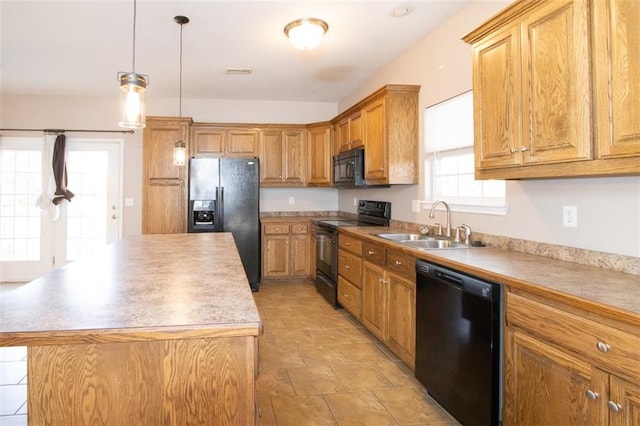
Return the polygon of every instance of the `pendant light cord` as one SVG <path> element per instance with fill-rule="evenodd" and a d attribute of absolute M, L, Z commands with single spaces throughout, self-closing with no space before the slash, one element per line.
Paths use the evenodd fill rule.
<path fill-rule="evenodd" d="M 136 18 L 137 14 L 136 7 L 136 0 L 134 0 L 133 3 L 133 38 L 132 59 L 132 72 L 135 73 L 135 60 L 136 40 Z"/>
<path fill-rule="evenodd" d="M 180 24 L 180 43 L 179 52 L 180 56 L 179 61 L 179 117 L 182 118 L 182 83 L 183 57 L 182 53 L 183 47 L 183 24 Z"/>

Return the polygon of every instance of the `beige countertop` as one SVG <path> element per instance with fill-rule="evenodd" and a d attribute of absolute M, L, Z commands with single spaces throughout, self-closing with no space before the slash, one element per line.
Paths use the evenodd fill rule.
<path fill-rule="evenodd" d="M 397 249 L 420 258 L 503 284 L 535 293 L 584 308 L 629 324 L 640 327 L 640 276 L 612 271 L 548 258 L 490 247 L 436 250 L 418 250 L 370 234 L 386 232 L 406 232 L 406 230 L 384 227 L 347 227 L 339 228 L 340 232 L 364 238 L 370 242 L 382 244 L 389 248 Z"/>
<path fill-rule="evenodd" d="M 106 247 L 92 256 L 78 260 L 51 272 L 3 296 L 0 302 L 0 346 L 31 344 L 55 344 L 56 339 L 73 340 L 73 336 L 95 339 L 105 338 L 127 340 L 131 335 L 159 338 L 175 335 L 257 335 L 261 328 L 260 318 L 239 256 L 232 235 L 228 233 L 146 235 L 126 238 Z"/>

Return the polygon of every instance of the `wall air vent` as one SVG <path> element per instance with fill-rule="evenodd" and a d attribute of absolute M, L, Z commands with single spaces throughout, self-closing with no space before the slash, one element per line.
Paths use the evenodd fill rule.
<path fill-rule="evenodd" d="M 248 68 L 226 68 L 225 71 L 226 74 L 239 75 L 247 75 L 252 74 L 253 70 L 254 69 Z"/>

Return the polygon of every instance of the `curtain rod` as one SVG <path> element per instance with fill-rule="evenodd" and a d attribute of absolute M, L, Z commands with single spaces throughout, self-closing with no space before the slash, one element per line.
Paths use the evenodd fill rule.
<path fill-rule="evenodd" d="M 5 131 L 14 131 L 35 132 L 54 133 L 56 134 L 70 132 L 97 133 L 122 133 L 133 134 L 135 130 L 92 130 L 74 129 L 68 130 L 70 129 L 0 129 L 0 132 Z"/>

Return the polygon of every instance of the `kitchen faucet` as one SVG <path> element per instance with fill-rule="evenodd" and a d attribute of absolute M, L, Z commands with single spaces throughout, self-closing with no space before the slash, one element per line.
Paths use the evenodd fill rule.
<path fill-rule="evenodd" d="M 439 203 L 440 204 L 441 204 L 445 207 L 446 211 L 446 235 L 447 237 L 451 237 L 451 230 L 450 213 L 450 209 L 448 205 L 445 201 L 439 200 L 435 202 L 434 203 L 429 214 L 429 218 L 435 218 L 435 209 Z"/>

